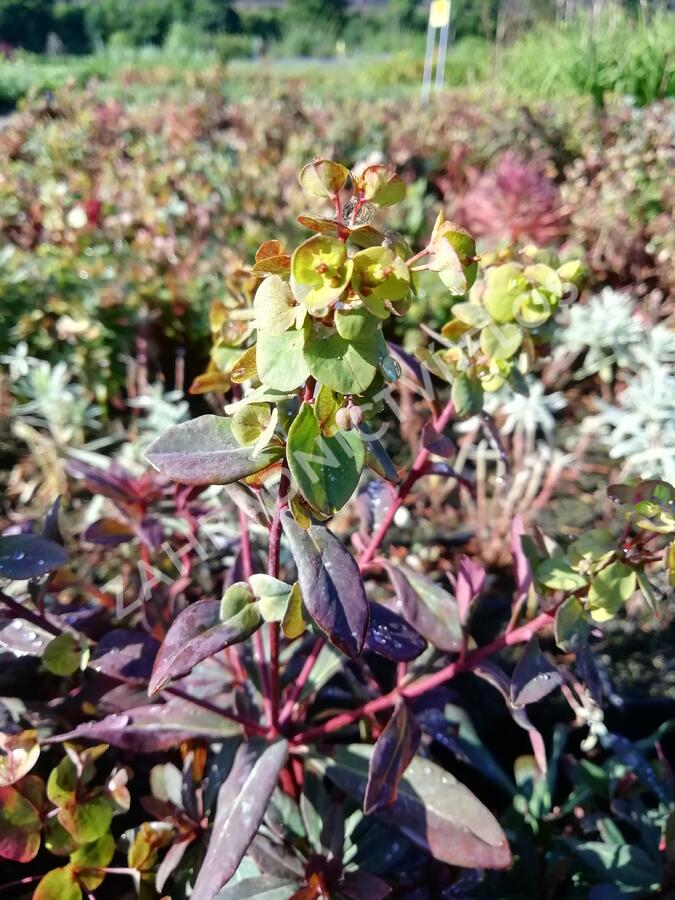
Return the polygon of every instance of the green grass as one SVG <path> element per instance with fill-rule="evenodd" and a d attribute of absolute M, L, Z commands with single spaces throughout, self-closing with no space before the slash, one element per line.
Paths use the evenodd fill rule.
<path fill-rule="evenodd" d="M 133 102 L 160 96 L 187 96 L 202 80 L 221 82 L 224 96 L 235 101 L 260 90 L 261 80 L 272 93 L 299 95 L 308 100 L 392 97 L 404 97 L 419 91 L 424 61 L 420 40 L 397 42 L 406 48 L 388 54 L 361 51 L 323 58 L 287 58 L 278 56 L 290 42 L 280 43 L 272 54 L 260 59 L 230 59 L 234 55 L 247 52 L 245 43 L 228 36 L 195 35 L 193 30 L 187 35 L 175 34 L 170 46 L 137 48 L 112 47 L 89 56 L 52 59 L 21 52 L 12 60 L 0 62 L 0 112 L 12 109 L 23 97 L 55 89 L 71 81 L 81 87 L 95 80 L 97 93 Z M 489 92 L 527 98 L 551 99 L 577 95 L 590 96 L 600 106 L 608 94 L 630 95 L 639 106 L 675 94 L 675 14 L 663 12 L 646 23 L 615 11 L 592 27 L 587 17 L 561 29 L 546 24 L 526 34 L 496 55 L 494 47 L 477 38 L 466 38 L 449 48 L 445 84 L 449 87 L 484 86 Z M 332 41 L 322 49 L 327 53 L 335 47 Z"/>

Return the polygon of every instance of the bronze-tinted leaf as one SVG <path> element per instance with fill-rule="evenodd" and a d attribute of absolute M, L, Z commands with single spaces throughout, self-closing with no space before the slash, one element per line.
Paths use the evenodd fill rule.
<path fill-rule="evenodd" d="M 219 790 L 215 818 L 207 851 L 191 896 L 191 900 L 212 900 L 234 874 L 256 833 L 264 816 L 270 798 L 276 786 L 280 770 L 285 764 L 288 757 L 288 743 L 281 740 L 269 745 L 247 742 L 238 749 L 231 771 Z"/>
<path fill-rule="evenodd" d="M 391 806 L 379 811 L 377 815 L 404 833 L 407 837 L 427 850 L 437 859 L 450 865 L 469 868 L 507 868 L 511 863 L 511 854 L 505 835 L 493 814 L 462 784 L 452 775 L 428 759 L 415 756 L 400 781 L 397 798 Z M 327 776 L 359 803 L 363 802 L 373 748 L 365 745 L 351 745 L 343 748 L 336 748 L 333 757 L 310 758 L 309 763 L 314 770 Z"/>
<path fill-rule="evenodd" d="M 369 618 L 369 606 L 359 569 L 354 559 L 342 543 L 324 525 L 312 524 L 306 531 L 297 524 L 290 513 L 285 513 L 282 519 L 283 526 L 298 572 L 298 579 L 305 607 L 318 626 L 327 634 L 332 643 L 348 656 L 354 658 L 360 655 L 364 646 Z"/>
<path fill-rule="evenodd" d="M 228 621 L 222 622 L 220 618 L 220 600 L 200 600 L 188 607 L 173 622 L 157 654 L 148 690 L 150 694 L 155 693 L 171 681 L 186 675 L 199 663 L 225 648 L 248 638 L 259 626 L 262 620 L 255 606 L 251 605 Z"/>
<path fill-rule="evenodd" d="M 396 566 L 381 558 L 377 560 L 387 573 L 396 593 L 396 601 L 392 608 L 435 647 L 450 652 L 458 652 L 462 645 L 462 633 L 456 601 L 450 594 L 430 579 L 404 566 Z"/>
<path fill-rule="evenodd" d="M 186 484 L 227 484 L 241 479 L 260 471 L 283 456 L 283 447 L 270 447 L 254 456 L 249 448 L 241 447 L 232 434 L 229 420 L 215 415 L 205 415 L 189 422 L 173 426 L 151 443 L 146 453 L 147 460 L 167 478 Z"/>

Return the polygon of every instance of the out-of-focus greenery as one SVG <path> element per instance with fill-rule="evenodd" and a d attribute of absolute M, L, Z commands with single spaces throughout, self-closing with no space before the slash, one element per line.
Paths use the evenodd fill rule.
<path fill-rule="evenodd" d="M 397 100 L 362 101 L 377 77 L 383 94 L 398 89 L 385 62 L 365 75 L 346 64 L 341 73 L 354 97 L 324 96 L 335 71 L 329 65 L 312 92 L 295 89 L 307 77 L 299 67 L 278 80 L 274 69 L 257 71 L 238 63 L 225 68 L 217 62 L 192 70 L 187 50 L 183 70 L 159 64 L 159 51 L 118 51 L 118 60 L 142 58 L 146 65 L 120 67 L 118 77 L 81 91 L 71 85 L 48 97 L 36 95 L 0 131 L 0 235 L 5 245 L 0 261 L 0 354 L 26 340 L 31 354 L 55 363 L 65 358 L 101 397 L 114 397 L 124 384 L 131 339 L 142 325 L 161 340 L 168 355 L 185 346 L 189 367 L 200 368 L 210 336 L 206 314 L 212 300 L 228 295 L 228 275 L 253 254 L 269 228 L 303 211 L 294 171 L 317 152 L 338 156 L 351 165 L 378 157 L 392 160 L 409 184 L 394 224 L 415 238 L 429 228 L 439 196 L 447 213 L 473 229 L 483 252 L 517 241 L 559 245 L 565 259 L 584 254 L 592 283 L 636 286 L 638 292 L 671 290 L 675 252 L 668 214 L 672 204 L 672 106 L 668 101 L 640 110 L 623 101 L 610 103 L 601 121 L 588 100 L 522 104 L 469 91 L 441 94 L 427 108 L 411 97 L 403 117 Z M 420 281 L 418 297 L 407 321 L 439 327 L 447 317 L 448 307 Z M 252 96 L 232 102 L 225 94 L 242 94 L 245 80 Z M 300 226 L 284 237 L 297 241 Z M 413 330 L 405 338 L 415 344 Z"/>
<path fill-rule="evenodd" d="M 96 46 L 96 53 L 80 56 L 42 56 L 18 52 L 6 60 L 0 57 L 0 108 L 11 108 L 30 91 L 52 90 L 72 78 L 80 85 L 97 76 L 107 82 L 126 78 L 128 68 L 168 67 L 178 75 L 217 63 L 249 58 L 264 51 L 267 57 L 264 64 L 279 82 L 302 72 L 302 83 L 294 82 L 294 89 L 320 96 L 379 96 L 384 92 L 415 92 L 419 89 L 425 45 L 424 31 L 415 26 L 414 8 L 398 0 L 383 12 L 324 16 L 318 28 L 319 1 L 307 15 L 292 10 L 236 14 L 226 3 L 219 12 L 208 2 L 142 0 L 133 6 L 120 0 L 103 0 L 86 8 L 61 0 L 51 8 L 48 27 L 58 35 L 65 52 L 76 54 Z M 523 98 L 552 98 L 587 95 L 600 107 L 611 95 L 625 95 L 641 106 L 675 93 L 675 67 L 671 50 L 675 42 L 675 13 L 662 11 L 645 20 L 617 7 L 598 17 L 580 16 L 566 24 L 556 25 L 545 19 L 495 45 L 484 38 L 492 15 L 486 5 L 483 35 L 477 25 L 462 25 L 464 10 L 458 8 L 455 26 L 456 41 L 451 44 L 446 61 L 445 84 L 451 88 L 483 83 L 493 93 Z M 224 89 L 231 96 L 248 88 L 261 63 L 258 58 L 247 71 L 223 73 Z M 19 41 L 5 11 L 20 0 L 0 0 L 0 40 Z M 43 49 L 37 44 L 29 44 L 29 49 Z"/>

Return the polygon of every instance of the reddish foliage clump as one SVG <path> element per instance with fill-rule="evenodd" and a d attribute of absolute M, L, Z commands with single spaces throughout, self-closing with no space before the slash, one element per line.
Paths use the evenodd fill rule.
<path fill-rule="evenodd" d="M 477 236 L 486 238 L 493 242 L 503 241 L 513 243 L 529 239 L 540 245 L 550 242 L 562 234 L 565 216 L 557 186 L 539 164 L 527 162 L 514 153 L 504 153 L 494 167 L 478 176 L 472 186 L 459 201 L 453 213 L 453 217 Z"/>

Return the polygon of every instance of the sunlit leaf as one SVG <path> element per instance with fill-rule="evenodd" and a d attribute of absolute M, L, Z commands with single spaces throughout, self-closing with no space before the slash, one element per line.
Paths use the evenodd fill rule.
<path fill-rule="evenodd" d="M 305 531 L 298 525 L 290 514 L 286 513 L 281 520 L 298 572 L 298 579 L 305 607 L 309 614 L 334 644 L 348 656 L 357 658 L 363 650 L 369 619 L 369 606 L 359 569 L 354 559 L 342 543 L 324 525 L 312 525 Z"/>
<path fill-rule="evenodd" d="M 250 742 L 241 745 L 237 752 L 231 771 L 219 790 L 215 817 L 207 851 L 191 895 L 192 900 L 213 900 L 224 885 L 231 879 L 255 835 L 263 818 L 269 801 L 276 786 L 280 770 L 285 764 L 288 757 L 288 745 L 286 741 L 280 740 L 272 744 L 261 746 Z"/>
<path fill-rule="evenodd" d="M 232 434 L 230 420 L 214 415 L 205 415 L 189 422 L 173 426 L 151 443 L 146 452 L 146 459 L 164 475 L 172 480 L 187 484 L 227 484 L 256 473 L 280 458 L 284 448 L 271 447 L 253 457 L 249 449 L 241 446 Z"/>

